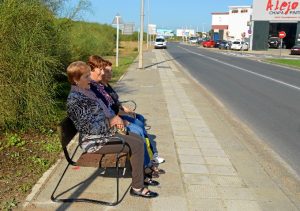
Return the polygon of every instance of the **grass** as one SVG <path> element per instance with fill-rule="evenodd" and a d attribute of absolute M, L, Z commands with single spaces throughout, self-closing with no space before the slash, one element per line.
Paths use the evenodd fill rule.
<path fill-rule="evenodd" d="M 57 131 L 55 130 L 56 124 L 48 127 L 50 128 L 41 127 L 39 134 L 35 131 L 16 131 L 4 133 L 0 133 L 0 210 L 7 210 L 18 209 L 21 203 L 30 192 L 32 188 L 45 171 L 47 171 L 61 156 L 61 147 Z M 122 49 L 121 47 L 119 54 L 120 55 L 118 68 L 114 67 L 114 75 L 113 82 L 116 82 L 126 71 L 128 67 L 134 60 L 138 54 L 136 50 L 137 42 L 131 41 L 129 42 L 121 42 Z M 70 88 L 66 78 L 61 80 L 58 89 L 61 91 L 56 98 L 57 110 L 56 109 L 57 123 L 64 116 L 66 115 L 65 108 L 65 100 Z M 115 57 L 111 56 L 105 58 L 110 60 L 114 66 L 115 61 Z"/>
<path fill-rule="evenodd" d="M 269 60 L 269 62 L 278 64 L 287 66 L 292 67 L 299 68 L 300 70 L 300 59 L 267 59 L 268 62 Z"/>

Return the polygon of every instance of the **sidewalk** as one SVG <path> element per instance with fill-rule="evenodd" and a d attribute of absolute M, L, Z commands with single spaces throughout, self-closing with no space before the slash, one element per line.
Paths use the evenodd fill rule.
<path fill-rule="evenodd" d="M 137 112 L 141 113 L 147 118 L 147 122 L 151 127 L 150 134 L 154 135 L 160 155 L 166 159 L 165 163 L 159 166 L 168 172 L 157 180 L 162 184 L 151 189 L 158 192 L 161 196 L 151 200 L 133 197 L 127 194 L 121 204 L 115 207 L 109 207 L 84 203 L 63 204 L 51 202 L 50 196 L 66 164 L 64 159 L 57 163 L 41 180 L 27 200 L 25 210 L 156 210 L 169 211 L 202 210 L 230 211 L 283 210 L 299 210 L 300 206 L 299 184 L 287 179 L 288 183 L 295 188 L 295 194 L 284 189 L 280 184 L 280 178 L 270 178 L 270 172 L 263 168 L 264 164 L 257 157 L 252 154 L 251 147 L 245 144 L 246 140 L 252 142 L 251 134 L 240 133 L 241 128 L 236 122 L 227 120 L 225 116 L 216 111 L 216 107 L 221 106 L 210 103 L 212 98 L 206 90 L 187 76 L 180 66 L 176 65 L 164 50 L 152 50 L 144 54 L 145 61 L 143 70 L 137 69 L 137 63 L 132 64 L 128 72 L 117 85 L 120 94 L 122 99 L 134 99 L 138 105 Z M 63 194 L 64 197 L 75 196 L 100 198 L 110 200 L 114 199 L 115 179 L 99 177 L 92 168 L 70 168 L 57 193 L 63 192 L 76 185 L 86 178 L 90 178 L 86 182 Z M 121 193 L 123 193 L 130 183 L 131 178 L 121 179 Z M 290 178 L 286 171 L 279 174 L 286 179 Z"/>

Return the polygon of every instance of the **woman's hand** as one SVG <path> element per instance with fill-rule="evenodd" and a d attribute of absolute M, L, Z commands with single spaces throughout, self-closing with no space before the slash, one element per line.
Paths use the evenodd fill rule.
<path fill-rule="evenodd" d="M 113 117 L 114 118 L 109 119 L 110 127 L 113 127 L 111 126 L 116 125 L 117 127 L 118 128 L 123 129 L 124 127 L 124 123 L 122 119 L 118 116 L 117 115 Z"/>

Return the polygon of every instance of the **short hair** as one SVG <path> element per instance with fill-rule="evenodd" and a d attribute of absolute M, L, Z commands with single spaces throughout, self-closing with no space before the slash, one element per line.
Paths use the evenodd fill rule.
<path fill-rule="evenodd" d="M 94 72 L 95 67 L 96 68 L 104 69 L 107 65 L 105 64 L 105 60 L 101 57 L 97 55 L 93 55 L 89 57 L 87 63 L 90 67 L 92 72 L 93 70 Z"/>
<path fill-rule="evenodd" d="M 108 66 L 112 66 L 112 63 L 108 60 L 104 60 L 104 63 L 105 67 Z"/>
<path fill-rule="evenodd" d="M 81 76 L 88 71 L 92 70 L 91 69 L 90 66 L 85 63 L 86 62 L 80 61 L 74 61 L 76 62 L 72 62 L 67 68 L 67 74 L 69 82 L 73 85 L 76 85 L 76 83 L 75 81 L 80 79 Z"/>

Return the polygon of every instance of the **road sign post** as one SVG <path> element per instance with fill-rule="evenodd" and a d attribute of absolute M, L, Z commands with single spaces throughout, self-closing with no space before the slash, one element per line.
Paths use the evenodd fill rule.
<path fill-rule="evenodd" d="M 279 39 L 280 37 L 280 43 L 281 41 L 280 46 L 280 58 L 281 56 L 282 46 L 283 42 L 283 38 L 287 37 L 286 36 L 286 35 L 285 31 L 280 31 L 278 34 Z"/>
<path fill-rule="evenodd" d="M 243 55 L 243 49 L 244 51 L 243 47 L 244 49 L 244 44 L 246 33 L 244 32 L 242 33 L 241 34 L 242 39 L 241 46 L 242 46 L 241 48 L 241 52 Z"/>

